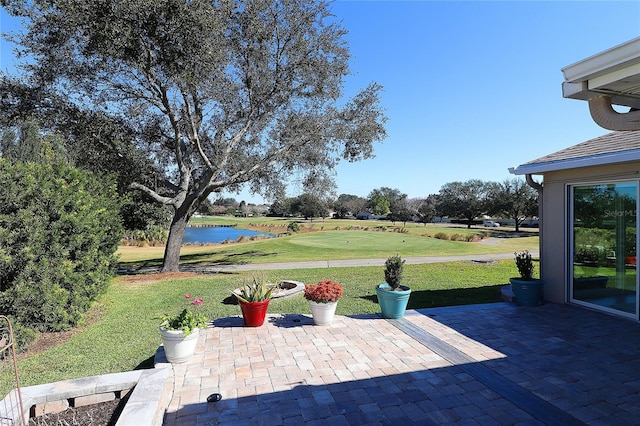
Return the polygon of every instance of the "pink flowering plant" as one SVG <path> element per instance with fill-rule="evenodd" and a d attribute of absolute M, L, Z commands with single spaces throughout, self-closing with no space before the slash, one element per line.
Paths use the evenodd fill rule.
<path fill-rule="evenodd" d="M 329 280 L 319 281 L 317 284 L 310 284 L 305 286 L 304 293 L 305 299 L 320 303 L 336 302 L 343 294 L 343 287 L 339 283 Z"/>
<path fill-rule="evenodd" d="M 160 317 L 160 328 L 167 330 L 176 330 L 183 331 L 185 336 L 190 335 L 196 328 L 206 328 L 208 319 L 200 312 L 198 312 L 198 308 L 203 305 L 203 298 L 197 297 L 192 299 L 192 295 L 187 293 L 183 296 L 189 301 L 189 306 L 182 311 L 179 315 L 164 315 Z"/>

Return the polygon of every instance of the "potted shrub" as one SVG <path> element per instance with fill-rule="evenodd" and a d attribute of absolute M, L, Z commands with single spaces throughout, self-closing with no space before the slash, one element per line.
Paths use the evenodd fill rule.
<path fill-rule="evenodd" d="M 537 279 L 533 278 L 534 267 L 531 256 L 528 250 L 515 253 L 515 262 L 520 276 L 516 278 L 510 278 L 513 293 L 516 299 L 516 304 L 523 306 L 538 306 L 542 304 L 542 300 L 544 283 L 541 279 Z"/>
<path fill-rule="evenodd" d="M 239 289 L 233 292 L 239 303 L 242 313 L 245 326 L 256 327 L 263 325 L 266 315 L 272 292 L 276 286 L 268 283 L 264 278 L 260 279 L 253 277 L 251 283 L 246 283 Z"/>
<path fill-rule="evenodd" d="M 403 317 L 407 306 L 411 291 L 409 287 L 401 285 L 402 280 L 403 268 L 405 262 L 399 255 L 395 255 L 386 259 L 384 273 L 386 282 L 377 286 L 376 289 L 378 300 L 383 318 L 396 319 Z"/>
<path fill-rule="evenodd" d="M 200 297 L 192 299 L 188 308 L 184 308 L 180 314 L 176 315 L 164 315 L 159 318 L 160 322 L 159 327 L 167 360 L 172 363 L 182 363 L 187 361 L 194 353 L 199 335 L 199 329 L 207 327 L 207 318 L 201 313 L 197 312 L 198 307 L 204 303 Z M 188 294 L 183 295 L 187 300 L 191 300 L 192 296 Z"/>
<path fill-rule="evenodd" d="M 343 296 L 343 287 L 338 283 L 329 280 L 321 281 L 314 285 L 306 285 L 304 291 L 304 298 L 308 300 L 315 325 L 322 326 L 330 325 L 332 323 L 336 308 L 338 299 Z"/>

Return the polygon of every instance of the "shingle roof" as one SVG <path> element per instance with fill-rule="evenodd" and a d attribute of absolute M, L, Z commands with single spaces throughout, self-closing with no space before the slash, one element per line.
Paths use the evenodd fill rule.
<path fill-rule="evenodd" d="M 640 131 L 617 131 L 578 144 L 528 162 L 509 170 L 515 174 L 529 174 L 550 171 L 624 162 L 629 161 L 635 161 L 640 159 Z"/>
<path fill-rule="evenodd" d="M 617 152 L 628 151 L 640 149 L 640 132 L 634 132 L 613 132 L 575 145 L 531 161 L 524 164 L 533 164 L 595 156 Z"/>

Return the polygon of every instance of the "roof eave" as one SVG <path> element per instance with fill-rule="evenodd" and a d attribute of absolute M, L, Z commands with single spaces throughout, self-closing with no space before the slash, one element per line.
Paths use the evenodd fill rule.
<path fill-rule="evenodd" d="M 604 73 L 609 73 L 616 70 L 638 62 L 638 53 L 640 50 L 640 37 L 634 39 L 575 63 L 561 69 L 567 82 L 577 82 L 592 78 Z"/>
<path fill-rule="evenodd" d="M 561 69 L 566 80 L 562 83 L 563 97 L 572 99 L 587 100 L 603 95 L 610 96 L 612 104 L 640 108 L 640 100 L 637 94 L 627 92 L 630 86 L 626 84 L 620 88 L 619 83 L 637 80 L 640 73 L 640 37 L 639 37 Z"/>
<path fill-rule="evenodd" d="M 509 172 L 515 175 L 542 174 L 549 172 L 586 167 L 597 166 L 634 161 L 640 161 L 640 150 L 625 151 L 586 157 L 582 157 L 571 159 L 520 165 L 516 167 L 509 168 Z"/>

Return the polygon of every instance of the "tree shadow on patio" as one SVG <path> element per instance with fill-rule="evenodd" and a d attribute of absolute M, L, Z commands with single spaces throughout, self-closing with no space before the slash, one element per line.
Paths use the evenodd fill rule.
<path fill-rule="evenodd" d="M 408 304 L 407 309 L 415 309 L 439 307 L 500 302 L 501 298 L 500 290 L 505 284 L 498 284 L 486 286 L 469 288 L 462 288 L 442 290 L 412 290 Z M 361 299 L 368 300 L 374 303 L 378 303 L 377 294 L 362 296 Z"/>
<path fill-rule="evenodd" d="M 287 328 L 298 327 L 306 325 L 313 325 L 313 320 L 310 316 L 298 314 L 281 314 L 277 316 L 270 316 L 267 320 L 272 324 L 278 327 Z"/>

